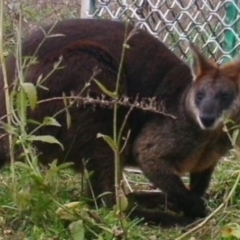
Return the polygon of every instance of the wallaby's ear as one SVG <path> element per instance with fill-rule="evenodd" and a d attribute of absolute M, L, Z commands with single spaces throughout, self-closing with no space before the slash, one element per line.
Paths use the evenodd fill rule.
<path fill-rule="evenodd" d="M 191 66 L 190 66 L 193 77 L 193 81 L 194 81 L 201 75 L 212 69 L 213 69 L 214 65 L 203 56 L 195 46 L 193 43 L 189 42 L 189 46 L 191 50 L 192 54 L 192 61 Z"/>
<path fill-rule="evenodd" d="M 238 56 L 233 59 L 233 60 L 228 63 L 223 64 L 220 66 L 220 70 L 224 72 L 225 75 L 233 79 L 234 80 L 238 81 L 240 84 L 240 56 Z"/>

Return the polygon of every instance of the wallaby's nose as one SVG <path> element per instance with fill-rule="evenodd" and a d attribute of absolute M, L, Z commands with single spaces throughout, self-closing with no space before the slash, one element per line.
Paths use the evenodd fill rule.
<path fill-rule="evenodd" d="M 201 116 L 200 119 L 202 123 L 204 126 L 204 127 L 208 128 L 212 126 L 213 125 L 215 121 L 215 117 L 212 115 L 203 115 L 205 116 Z"/>

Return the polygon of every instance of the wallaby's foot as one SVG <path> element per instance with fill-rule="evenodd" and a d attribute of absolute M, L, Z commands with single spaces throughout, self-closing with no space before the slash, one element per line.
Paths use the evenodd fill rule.
<path fill-rule="evenodd" d="M 177 211 L 181 211 L 176 203 L 175 205 L 171 198 L 166 195 L 165 193 L 161 192 L 140 191 L 139 191 L 135 192 L 132 192 L 127 194 L 128 202 L 129 200 L 129 205 L 131 206 L 134 204 L 136 204 L 142 207 L 152 209 L 160 208 L 162 209 L 166 209 L 166 208 L 172 211 L 179 212 Z"/>
<path fill-rule="evenodd" d="M 203 199 L 195 196 L 190 196 L 183 201 L 179 201 L 179 199 L 175 199 L 171 196 L 167 197 L 166 193 L 158 192 L 150 192 L 141 191 L 137 192 L 132 192 L 127 195 L 129 202 L 129 209 L 131 209 L 130 214 L 130 219 L 135 217 L 142 218 L 146 222 L 157 224 L 159 224 L 164 227 L 181 226 L 186 226 L 194 222 L 198 218 L 202 218 L 206 216 L 206 208 L 205 203 Z M 172 212 L 164 212 L 169 209 Z M 183 213 L 184 216 L 179 214 Z"/>

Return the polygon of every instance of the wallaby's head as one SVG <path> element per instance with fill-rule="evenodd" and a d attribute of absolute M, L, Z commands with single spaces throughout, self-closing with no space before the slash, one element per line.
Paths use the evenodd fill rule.
<path fill-rule="evenodd" d="M 193 113 L 194 117 L 202 129 L 208 129 L 210 130 L 215 129 L 222 125 L 224 121 L 227 117 L 232 117 L 237 114 L 240 109 L 240 93 L 239 89 L 240 79 L 240 59 L 236 58 L 229 63 L 223 64 L 219 66 L 215 63 L 208 60 L 198 51 L 194 45 L 190 44 L 193 54 L 193 60 L 191 68 L 193 78 L 193 82 L 187 97 L 187 100 L 190 107 L 190 111 Z"/>

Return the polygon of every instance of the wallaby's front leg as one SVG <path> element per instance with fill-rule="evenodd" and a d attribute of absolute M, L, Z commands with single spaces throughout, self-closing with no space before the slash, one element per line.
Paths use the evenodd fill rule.
<path fill-rule="evenodd" d="M 188 134 L 174 127 L 177 123 L 170 120 L 167 122 L 161 118 L 154 119 L 145 126 L 135 140 L 133 150 L 134 158 L 138 163 L 146 177 L 156 186 L 166 193 L 168 198 L 173 199 L 173 203 L 189 217 L 205 217 L 205 205 L 203 199 L 193 194 L 184 184 L 181 179 L 180 175 L 184 170 L 185 160 L 189 158 L 189 152 L 199 143 L 195 143 L 192 139 L 188 139 L 193 136 L 185 135 Z"/>
<path fill-rule="evenodd" d="M 209 185 L 213 171 L 215 166 L 212 166 L 201 172 L 196 172 L 190 173 L 190 191 L 195 195 L 201 197 L 205 194 L 206 191 L 209 186 Z"/>
<path fill-rule="evenodd" d="M 203 199 L 193 194 L 184 184 L 181 179 L 179 175 L 178 166 L 182 164 L 180 159 L 177 158 L 181 156 L 179 156 L 165 147 L 164 142 L 162 146 L 158 135 L 154 136 L 157 133 L 152 131 L 148 128 L 139 135 L 135 142 L 134 149 L 134 156 L 146 177 L 156 186 L 162 190 L 180 210 L 182 210 L 186 216 L 193 217 L 205 217 L 205 205 Z M 165 139 L 166 143 L 169 139 Z M 148 135 L 152 132 L 151 136 Z"/>
<path fill-rule="evenodd" d="M 167 161 L 163 159 L 157 161 L 152 159 L 146 158 L 148 157 L 141 154 L 139 154 L 137 159 L 139 163 L 142 170 L 148 179 L 157 186 L 170 197 L 171 200 L 184 212 L 186 216 L 193 217 L 205 217 L 205 206 L 204 201 L 200 197 L 196 196 L 189 190 L 186 187 L 179 176 L 175 173 L 175 169 L 171 167 L 166 163 Z"/>

